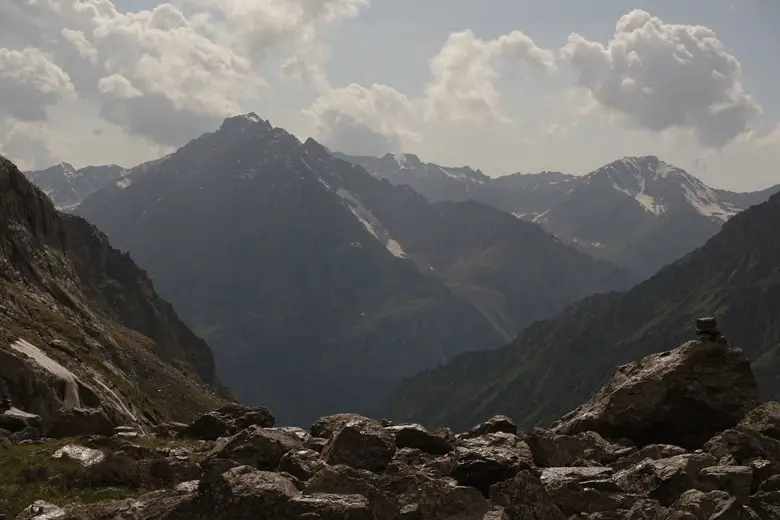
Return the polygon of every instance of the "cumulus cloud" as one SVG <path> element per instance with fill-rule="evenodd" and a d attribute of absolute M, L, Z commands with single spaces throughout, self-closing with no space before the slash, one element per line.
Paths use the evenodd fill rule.
<path fill-rule="evenodd" d="M 143 96 L 142 92 L 133 86 L 132 82 L 120 74 L 114 74 L 101 78 L 98 82 L 98 90 L 103 94 L 121 99 L 131 99 L 137 97 Z"/>
<path fill-rule="evenodd" d="M 344 88 L 330 89 L 321 95 L 306 112 L 315 119 L 316 133 L 328 147 L 348 153 L 371 155 L 381 155 L 385 153 L 400 151 L 405 143 L 412 142 L 420 139 L 420 135 L 411 130 L 410 123 L 415 114 L 416 103 L 391 87 L 375 83 L 370 87 L 352 84 Z"/>
<path fill-rule="evenodd" d="M 580 84 L 587 88 L 600 105 L 625 116 L 636 126 L 655 131 L 679 128 L 693 131 L 703 145 L 710 148 L 721 148 L 751 130 L 751 125 L 761 113 L 760 107 L 746 92 L 743 86 L 739 61 L 726 51 L 714 32 L 706 27 L 668 24 L 644 11 L 635 10 L 623 16 L 617 24 L 614 37 L 605 45 L 573 33 L 560 54 L 578 71 Z"/>
<path fill-rule="evenodd" d="M 0 153 L 16 163 L 21 170 L 26 171 L 47 167 L 57 162 L 49 148 L 48 137 L 42 124 L 33 122 L 17 121 L 0 122 Z"/>
<path fill-rule="evenodd" d="M 111 0 L 15 0 L 0 3 L 0 53 L 0 102 L 10 95 L 17 112 L 11 112 L 12 117 L 42 119 L 44 105 L 53 101 L 58 85 L 99 107 L 103 119 L 160 145 L 177 146 L 201 132 L 212 129 L 222 118 L 242 111 L 241 100 L 258 98 L 266 86 L 263 67 L 272 53 L 292 55 L 287 61 L 313 75 L 328 57 L 322 50 L 324 33 L 331 24 L 355 16 L 368 0 L 203 0 L 186 4 L 182 9 L 165 2 L 150 10 L 124 13 L 118 11 Z M 28 52 L 26 69 L 36 69 L 22 73 L 16 55 Z"/>
<path fill-rule="evenodd" d="M 421 97 L 413 99 L 387 85 L 374 84 L 370 87 L 354 84 L 341 88 L 332 88 L 325 82 L 320 96 L 306 112 L 314 117 L 317 136 L 330 147 L 349 153 L 379 155 L 400 150 L 421 141 L 422 137 L 417 131 L 428 121 L 460 122 L 470 125 L 509 120 L 500 110 L 500 95 L 496 86 L 501 67 L 525 63 L 546 72 L 556 71 L 555 57 L 552 52 L 540 48 L 519 30 L 486 42 L 477 38 L 471 30 L 451 34 L 440 51 L 429 63 L 432 78 Z M 290 66 L 296 73 L 301 69 Z"/>
<path fill-rule="evenodd" d="M 507 119 L 501 113 L 499 105 L 500 95 L 495 85 L 501 67 L 525 63 L 548 72 L 556 70 L 555 58 L 552 52 L 538 47 L 528 36 L 517 30 L 493 40 L 485 41 L 477 38 L 471 30 L 452 33 L 440 51 L 430 62 L 433 79 L 427 86 L 425 91 L 428 107 L 427 118 L 475 122 L 488 122 Z"/>
<path fill-rule="evenodd" d="M 28 47 L 18 51 L 0 47 L 0 114 L 7 114 L 24 121 L 40 121 L 46 119 L 46 106 L 56 102 L 62 98 L 73 95 L 74 88 L 67 73 L 50 61 L 49 57 L 37 49 Z"/>

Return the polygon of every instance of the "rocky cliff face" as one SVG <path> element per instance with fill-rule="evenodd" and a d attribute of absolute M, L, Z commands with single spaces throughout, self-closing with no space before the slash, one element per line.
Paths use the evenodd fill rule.
<path fill-rule="evenodd" d="M 308 430 L 276 426 L 270 410 L 230 405 L 205 415 L 173 434 L 170 430 L 158 431 L 155 451 L 145 449 L 145 436 L 79 439 L 66 446 L 40 444 L 38 460 L 53 456 L 73 459 L 50 473 L 45 482 L 59 494 L 63 475 L 74 475 L 68 491 L 76 502 L 42 493 L 30 497 L 37 502 L 7 501 L 6 512 L 20 520 L 55 518 L 66 520 L 126 518 L 130 510 L 135 520 L 210 519 L 325 520 L 773 520 L 780 517 L 780 403 L 757 404 L 757 388 L 743 351 L 704 337 L 673 350 L 622 366 L 591 400 L 550 429 L 520 430 L 510 418 L 499 415 L 458 435 L 446 428 L 431 431 L 417 424 L 394 424 L 350 413 L 321 417 Z M 110 501 L 78 494 L 79 487 L 106 475 L 125 498 Z M 0 450 L 0 462 L 12 460 L 19 436 L 12 434 L 5 451 Z M 0 513 L 4 503 L 0 492 Z"/>
<path fill-rule="evenodd" d="M 216 381 L 212 356 L 208 346 L 184 326 L 167 303 L 158 297 L 149 279 L 127 256 L 112 248 L 104 236 L 84 220 L 58 213 L 43 192 L 31 185 L 12 163 L 0 157 L 0 377 L 14 407 L 42 416 L 44 430 L 70 418 L 73 410 L 92 409 L 108 417 L 109 423 L 149 425 L 164 420 L 185 420 L 224 401 L 228 394 Z"/>

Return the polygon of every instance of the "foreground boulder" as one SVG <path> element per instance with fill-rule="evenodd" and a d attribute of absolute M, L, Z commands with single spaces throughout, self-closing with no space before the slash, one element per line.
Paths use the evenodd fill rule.
<path fill-rule="evenodd" d="M 53 438 L 64 438 L 93 435 L 109 436 L 113 435 L 116 426 L 101 409 L 89 408 L 72 408 L 74 409 L 62 410 L 54 414 L 50 419 L 49 423 L 44 432 L 45 436 Z"/>
<path fill-rule="evenodd" d="M 619 367 L 612 379 L 588 402 L 563 418 L 552 428 L 555 433 L 570 435 L 594 430 L 605 438 L 628 438 L 641 447 L 651 444 L 670 444 L 688 448 L 697 448 L 718 432 L 734 426 L 752 409 L 758 405 L 758 391 L 749 361 L 742 350 L 719 343 L 691 341 L 672 351 L 648 356 L 639 361 Z"/>
<path fill-rule="evenodd" d="M 311 434 L 316 438 L 330 439 L 336 432 L 345 426 L 350 423 L 354 424 L 359 423 L 376 428 L 381 428 L 383 425 L 378 421 L 356 414 L 343 413 L 341 414 L 335 414 L 323 417 L 317 420 L 310 428 Z"/>
<path fill-rule="evenodd" d="M 396 449 L 394 435 L 382 427 L 369 422 L 357 420 L 348 423 L 337 431 L 330 439 L 322 451 L 322 457 L 329 464 L 333 465 L 344 464 L 355 468 L 376 471 L 386 468 L 394 456 Z"/>
<path fill-rule="evenodd" d="M 255 520 L 259 518 L 275 520 L 284 518 L 289 500 L 301 494 L 289 479 L 275 473 L 259 471 L 247 466 L 242 466 L 230 470 L 208 481 L 201 481 L 198 490 L 198 495 L 193 502 L 191 509 L 195 512 L 198 520 L 209 518 L 237 520 Z"/>
<path fill-rule="evenodd" d="M 559 435 L 536 427 L 525 439 L 531 450 L 535 463 L 541 467 L 566 467 L 599 464 L 608 464 L 615 461 L 620 457 L 633 453 L 634 449 L 610 443 L 594 432 L 586 432 L 571 436 L 565 435 Z"/>
<path fill-rule="evenodd" d="M 216 447 L 207 455 L 207 459 L 212 460 L 218 459 L 229 460 L 241 465 L 247 465 L 261 470 L 270 471 L 276 470 L 283 456 L 292 450 L 298 449 L 303 445 L 303 441 L 296 433 L 283 428 L 264 428 L 254 425 L 241 431 Z"/>
<path fill-rule="evenodd" d="M 687 454 L 659 460 L 647 459 L 640 463 L 622 470 L 615 475 L 613 480 L 623 492 L 651 498 L 657 500 L 666 506 L 676 501 L 686 491 L 697 487 L 700 470 L 716 465 L 716 459 L 710 455 L 702 454 Z"/>
<path fill-rule="evenodd" d="M 774 402 L 767 402 L 750 411 L 739 423 L 737 427 L 744 430 L 749 430 L 757 432 L 765 436 L 778 440 L 780 440 L 780 403 Z"/>
<path fill-rule="evenodd" d="M 186 427 L 180 432 L 181 436 L 205 440 L 215 440 L 220 437 L 235 435 L 240 431 L 251 426 L 258 426 L 264 428 L 274 427 L 275 419 L 271 412 L 266 408 L 259 407 L 255 408 L 237 404 L 231 404 L 199 417 L 190 426 Z"/>
<path fill-rule="evenodd" d="M 493 504 L 501 508 L 501 514 L 493 517 L 509 520 L 567 520 L 567 516 L 554 503 L 539 478 L 527 471 L 523 471 L 510 480 L 494 485 L 490 490 L 490 497 Z"/>
<path fill-rule="evenodd" d="M 526 443 L 513 434 L 503 433 L 493 433 L 478 437 L 461 440 L 457 449 L 457 461 L 451 475 L 459 484 L 474 487 L 488 497 L 491 485 L 511 479 L 522 470 L 530 470 L 538 472 L 533 461 L 533 456 L 530 449 Z"/>
<path fill-rule="evenodd" d="M 453 443 L 454 439 L 449 439 L 446 431 L 430 432 L 420 425 L 414 424 L 401 425 L 388 427 L 384 429 L 394 434 L 396 447 L 400 449 L 406 448 L 417 449 L 423 452 L 434 455 L 443 455 L 452 452 L 455 448 Z"/>
<path fill-rule="evenodd" d="M 497 415 L 487 421 L 476 426 L 462 436 L 465 438 L 472 438 L 481 436 L 492 433 L 506 433 L 514 435 L 517 434 L 518 430 L 516 423 L 509 417 L 502 415 Z"/>
<path fill-rule="evenodd" d="M 375 516 L 371 511 L 367 499 L 360 495 L 345 495 L 316 494 L 295 497 L 288 502 L 285 518 L 291 520 L 375 520 Z"/>
<path fill-rule="evenodd" d="M 11 407 L 0 412 L 0 429 L 13 433 L 21 431 L 27 428 L 34 428 L 40 431 L 42 423 L 40 416 L 30 414 L 16 408 Z"/>

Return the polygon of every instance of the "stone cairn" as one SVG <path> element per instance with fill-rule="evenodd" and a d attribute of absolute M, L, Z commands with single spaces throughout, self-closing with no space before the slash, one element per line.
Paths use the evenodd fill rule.
<path fill-rule="evenodd" d="M 719 343 L 725 345 L 729 344 L 725 337 L 719 331 L 716 319 L 713 317 L 697 318 L 696 325 L 696 333 L 700 341 L 705 342 Z"/>

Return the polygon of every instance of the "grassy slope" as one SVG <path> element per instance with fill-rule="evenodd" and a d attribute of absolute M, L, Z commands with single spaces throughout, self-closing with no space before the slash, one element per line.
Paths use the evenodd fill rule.
<path fill-rule="evenodd" d="M 393 399 L 391 416 L 435 425 L 444 424 L 457 428 L 467 427 L 496 413 L 508 413 L 525 426 L 548 423 L 586 400 L 619 365 L 650 353 L 668 350 L 693 337 L 694 318 L 706 315 L 717 315 L 724 333 L 751 357 L 763 396 L 767 398 L 780 398 L 780 259 L 780 237 L 775 228 L 780 215 L 780 195 L 739 215 L 724 226 L 723 231 L 705 245 L 626 293 L 594 296 L 579 302 L 551 320 L 530 326 L 511 344 L 497 351 L 461 356 L 442 369 L 408 380 Z"/>

